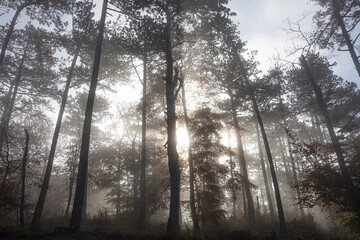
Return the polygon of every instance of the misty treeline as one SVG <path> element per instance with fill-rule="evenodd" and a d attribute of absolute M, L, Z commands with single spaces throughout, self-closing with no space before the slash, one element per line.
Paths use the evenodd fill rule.
<path fill-rule="evenodd" d="M 294 54 L 300 58 L 293 62 L 280 60 L 264 73 L 259 70 L 255 52 L 250 52 L 231 17 L 235 15 L 227 6 L 228 0 L 126 0 L 105 0 L 96 2 L 84 0 L 0 0 L 2 18 L 8 20 L 0 28 L 2 47 L 0 58 L 1 97 L 0 166 L 0 227 L 18 226 L 36 231 L 62 226 L 67 227 L 69 232 L 77 233 L 80 229 L 102 231 L 151 231 L 163 233 L 172 238 L 183 236 L 192 238 L 213 237 L 230 232 L 239 237 L 301 238 L 354 237 L 360 232 L 360 201 L 359 176 L 360 140 L 359 129 L 360 93 L 356 83 L 346 81 L 332 71 L 333 63 L 321 54 L 325 48 L 332 52 L 343 48 L 350 53 L 356 69 L 360 72 L 357 45 L 360 6 L 357 0 L 314 0 L 320 9 L 313 17 L 314 31 L 306 33 L 294 30 L 308 40 Z M 131 88 L 136 89 L 137 97 L 127 93 Z M 133 99 L 122 102 L 125 96 Z"/>

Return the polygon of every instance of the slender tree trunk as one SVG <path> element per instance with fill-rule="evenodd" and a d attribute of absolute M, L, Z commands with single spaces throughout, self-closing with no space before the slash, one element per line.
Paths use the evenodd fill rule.
<path fill-rule="evenodd" d="M 301 193 L 298 186 L 298 179 L 297 174 L 294 157 L 293 157 L 289 136 L 286 134 L 286 142 L 288 146 L 288 152 L 292 168 L 294 183 L 296 187 L 297 198 L 300 199 L 301 197 Z M 282 114 L 282 118 L 285 130 L 285 132 L 289 131 L 288 130 L 287 120 L 286 119 L 285 114 Z M 283 102 L 281 95 L 281 91 L 279 91 L 278 97 L 281 109 L 284 109 Z M 299 205 L 300 215 L 301 218 L 304 218 L 304 210 L 302 206 L 303 205 Z M 279 85 L 280 89 L 282 88 L 281 84 L 281 80 L 279 78 Z"/>
<path fill-rule="evenodd" d="M 104 30 L 105 26 L 106 13 L 108 0 L 103 0 L 102 12 L 99 27 L 99 31 L 95 53 L 93 69 L 90 87 L 86 109 L 83 130 L 79 164 L 77 181 L 75 194 L 73 208 L 69 227 L 71 231 L 75 232 L 79 232 L 82 218 L 83 203 L 85 195 L 86 182 L 88 166 L 88 159 L 90 140 L 91 123 L 96 89 L 99 71 Z"/>
<path fill-rule="evenodd" d="M 133 178 L 134 176 L 133 183 L 133 210 L 135 218 L 135 219 L 139 219 L 138 216 L 139 211 L 138 204 L 138 191 L 139 173 L 139 162 L 137 161 L 136 144 L 136 135 L 132 142 L 132 147 L 134 166 L 134 171 Z"/>
<path fill-rule="evenodd" d="M 200 231 L 199 220 L 196 210 L 195 203 L 194 182 L 195 175 L 194 174 L 194 165 L 192 156 L 191 145 L 191 138 L 189 135 L 189 143 L 188 152 L 189 172 L 190 198 L 190 204 L 191 216 L 193 224 L 193 232 L 194 236 L 198 236 Z M 186 99 L 185 92 L 185 86 L 183 86 L 181 90 L 182 91 L 181 96 L 184 114 L 186 131 L 190 135 L 189 123 L 189 119 L 187 111 Z"/>
<path fill-rule="evenodd" d="M 122 141 L 123 137 L 122 135 L 119 145 L 118 153 L 117 168 L 116 177 L 117 181 L 116 198 L 116 216 L 119 216 L 120 212 L 121 194 L 121 190 L 120 192 L 121 186 L 121 182 L 120 184 L 121 176 L 121 161 L 122 157 L 121 153 L 122 149 Z"/>
<path fill-rule="evenodd" d="M 5 57 L 6 50 L 10 41 L 17 19 L 21 11 L 28 6 L 32 5 L 32 3 L 26 3 L 17 7 L 17 9 L 13 17 L 8 30 L 2 46 L 2 49 L 0 55 L 0 69 L 2 69 L 3 64 Z"/>
<path fill-rule="evenodd" d="M 340 29 L 341 29 L 342 35 L 345 41 L 349 51 L 354 64 L 359 76 L 360 76 L 360 63 L 353 44 L 348 31 L 347 30 L 345 25 L 344 20 L 340 13 L 339 4 L 338 0 L 332 0 L 332 5 L 333 13 Z"/>
<path fill-rule="evenodd" d="M 242 171 L 244 179 L 244 185 L 246 196 L 248 219 L 249 229 L 253 232 L 257 231 L 256 230 L 255 209 L 253 200 L 250 188 L 249 180 L 246 163 L 245 156 L 243 148 L 242 138 L 236 112 L 236 109 L 233 97 L 231 92 L 229 92 L 231 108 L 233 121 L 235 129 L 237 141 L 237 154 L 240 166 L 241 166 Z"/>
<path fill-rule="evenodd" d="M 147 58 L 146 49 L 143 58 L 143 86 L 142 119 L 142 134 L 141 157 L 141 162 L 140 185 L 140 221 L 139 223 L 142 230 L 146 229 L 146 134 L 147 124 L 146 126 L 147 120 L 147 93 L 146 95 L 147 89 Z"/>
<path fill-rule="evenodd" d="M 178 71 L 175 67 L 175 74 L 173 74 L 174 69 L 173 65 L 172 42 L 171 30 L 172 30 L 170 10 L 168 4 L 165 9 L 166 15 L 165 40 L 165 46 L 166 65 L 167 65 L 165 81 L 166 81 L 166 103 L 167 109 L 166 113 L 167 117 L 167 151 L 171 185 L 170 196 L 170 210 L 167 228 L 167 235 L 172 239 L 178 237 L 180 232 L 179 220 L 180 202 L 180 173 L 177 149 L 176 148 L 177 143 L 176 138 L 176 114 L 175 105 L 176 95 L 175 90 L 180 79 L 178 77 Z"/>
<path fill-rule="evenodd" d="M 1 119 L 0 140 L 0 151 L 2 151 L 3 145 L 4 142 L 7 137 L 7 133 L 11 116 L 15 103 L 15 102 L 17 95 L 18 90 L 22 76 L 24 65 L 24 63 L 27 57 L 27 53 L 28 43 L 27 43 L 24 49 L 23 55 L 21 61 L 19 65 L 17 74 L 14 83 L 14 88 L 10 101 L 6 110 L 5 112 L 5 108 Z"/>
<path fill-rule="evenodd" d="M 300 193 L 298 178 L 295 163 L 294 157 L 293 156 L 291 147 L 290 142 L 288 136 L 287 138 L 287 142 L 289 149 L 289 154 L 291 162 L 293 174 L 294 179 L 294 183 L 296 187 L 296 190 L 298 199 L 302 198 L 301 197 L 301 191 Z M 302 206 L 303 205 L 299 205 L 300 215 L 301 218 L 304 218 L 304 210 Z"/>
<path fill-rule="evenodd" d="M 321 144 L 325 144 L 323 132 L 321 129 L 319 118 L 317 114 L 315 114 L 315 122 L 318 134 L 319 135 L 319 139 Z"/>
<path fill-rule="evenodd" d="M 256 208 L 256 213 L 257 221 L 260 222 L 261 220 L 260 207 L 259 196 L 256 196 L 256 203 L 257 201 Z"/>
<path fill-rule="evenodd" d="M 278 211 L 280 227 L 280 236 L 283 240 L 287 238 L 287 232 L 286 225 L 283 208 L 278 183 L 272 156 L 271 153 L 270 147 L 265 130 L 262 119 L 252 87 L 245 68 L 239 56 L 239 60 L 240 68 L 246 84 L 249 89 L 250 95 L 253 105 L 254 111 L 256 115 L 263 139 L 263 140 L 267 155 L 270 166 L 271 174 L 272 176 L 275 193 L 275 195 Z"/>
<path fill-rule="evenodd" d="M 236 189 L 234 188 L 231 189 L 232 208 L 234 223 L 234 227 L 236 227 L 237 214 L 236 213 Z M 234 181 L 234 170 L 235 164 L 233 161 L 231 153 L 229 155 L 230 173 L 231 181 Z M 230 142 L 230 129 L 228 132 L 228 146 L 229 150 L 231 149 Z"/>
<path fill-rule="evenodd" d="M 76 166 L 77 153 L 77 149 L 75 149 L 73 155 L 73 157 L 71 165 L 70 179 L 69 184 L 69 193 L 68 197 L 67 206 L 65 212 L 65 219 L 68 219 L 72 196 L 73 191 L 73 187 L 75 178 Z"/>
<path fill-rule="evenodd" d="M 266 172 L 265 163 L 260 138 L 259 128 L 257 120 L 255 118 L 256 132 L 257 137 L 259 152 L 260 160 L 262 171 L 264 181 L 265 189 L 268 201 L 269 209 L 271 220 L 273 223 L 275 220 L 275 215 L 273 202 L 270 191 L 267 173 Z M 255 114 L 254 117 L 256 117 Z"/>
<path fill-rule="evenodd" d="M 288 184 L 291 184 L 291 177 L 287 162 L 286 161 L 285 153 L 283 144 L 280 136 L 278 134 L 277 139 L 278 137 L 279 146 L 281 154 L 281 158 L 283 162 L 284 166 L 285 173 Z"/>
<path fill-rule="evenodd" d="M 34 213 L 30 228 L 32 230 L 40 230 L 40 223 L 43 209 L 45 202 L 47 192 L 50 180 L 53 163 L 54 160 L 57 143 L 63 116 L 64 113 L 71 81 L 75 67 L 79 52 L 79 49 L 77 49 L 72 61 L 72 63 L 68 74 L 66 83 L 64 91 L 62 96 L 62 100 L 57 120 L 53 137 L 46 169 L 41 189 Z"/>
<path fill-rule="evenodd" d="M 26 165 L 28 156 L 29 140 L 29 135 L 27 130 L 25 128 L 26 142 L 23 157 L 22 162 L 21 181 L 21 190 L 20 209 L 20 224 L 21 228 L 23 228 L 25 227 L 24 220 L 24 214 L 25 196 L 25 185 L 26 169 Z"/>

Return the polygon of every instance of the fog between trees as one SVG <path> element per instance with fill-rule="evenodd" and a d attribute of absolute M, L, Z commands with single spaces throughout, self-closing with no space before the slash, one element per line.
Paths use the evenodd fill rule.
<path fill-rule="evenodd" d="M 0 235 L 16 237 L 21 231 L 44 232 L 50 237 L 65 234 L 77 235 L 81 231 L 102 233 L 126 239 L 149 235 L 153 238 L 226 239 L 352 239 L 359 237 L 360 201 L 359 178 L 359 128 L 360 94 L 357 84 L 334 74 L 332 61 L 324 56 L 324 52 L 344 51 L 359 72 L 358 41 L 359 3 L 353 0 L 312 1 L 320 8 L 313 17 L 313 30 L 305 32 L 300 24 L 289 26 L 293 37 L 302 41 L 302 45 L 288 50 L 292 55 L 278 57 L 270 69 L 260 71 L 255 52 L 246 50 L 246 39 L 241 38 L 240 29 L 233 21 L 234 9 L 229 9 L 227 0 L 216 1 L 164 0 L 139 1 L 105 0 L 94 3 L 86 0 L 61 1 L 21 0 L 12 1 L 0 0 L 1 10 L 10 21 L 1 25 L 0 84 L 1 109 L 0 156 Z M 94 18 L 94 11 L 100 7 L 100 21 Z"/>

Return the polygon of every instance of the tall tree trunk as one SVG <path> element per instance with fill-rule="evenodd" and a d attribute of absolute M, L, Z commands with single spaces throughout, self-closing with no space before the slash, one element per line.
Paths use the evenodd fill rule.
<path fill-rule="evenodd" d="M 267 156 L 269 163 L 274 186 L 276 202 L 277 204 L 278 212 L 280 227 L 280 236 L 283 240 L 287 238 L 287 232 L 286 225 L 283 208 L 279 189 L 278 182 L 272 157 L 270 147 L 265 130 L 262 119 L 257 103 L 254 92 L 251 85 L 245 68 L 239 56 L 238 57 L 239 63 L 242 74 L 246 84 L 249 90 L 251 99 L 253 104 L 254 111 L 256 115 L 263 139 L 264 145 L 266 150 Z"/>
<path fill-rule="evenodd" d="M 180 232 L 179 220 L 180 202 L 180 173 L 177 149 L 176 148 L 177 143 L 176 136 L 176 116 L 175 103 L 177 94 L 182 85 L 180 85 L 175 93 L 178 81 L 182 81 L 178 77 L 178 69 L 175 68 L 175 74 L 173 73 L 174 69 L 173 65 L 172 40 L 171 32 L 172 30 L 170 10 L 168 4 L 165 9 L 166 15 L 165 40 L 165 45 L 166 69 L 166 75 L 165 79 L 166 83 L 166 103 L 167 109 L 166 113 L 167 117 L 167 151 L 171 185 L 170 196 L 170 210 L 167 228 L 167 235 L 172 239 L 178 237 Z"/>
<path fill-rule="evenodd" d="M 103 0 L 102 12 L 101 17 L 99 25 L 99 31 L 96 48 L 93 68 L 91 81 L 87 104 L 86 108 L 84 124 L 83 129 L 81 149 L 76 188 L 73 207 L 70 223 L 69 227 L 71 231 L 75 232 L 79 232 L 82 218 L 83 203 L 85 195 L 86 182 L 88 166 L 88 159 L 90 140 L 90 136 L 92 116 L 95 97 L 96 88 L 98 79 L 99 70 L 101 55 L 103 36 L 105 25 L 106 13 L 108 0 Z"/>
<path fill-rule="evenodd" d="M 11 116 L 14 106 L 17 95 L 18 90 L 22 76 L 24 65 L 24 63 L 27 57 L 27 53 L 28 43 L 27 43 L 24 49 L 23 55 L 21 61 L 19 65 L 17 74 L 14 83 L 14 89 L 9 103 L 7 107 L 4 109 L 3 114 L 1 119 L 0 140 L 0 151 L 2 151 L 3 145 L 4 142 L 7 137 L 7 133 Z"/>
<path fill-rule="evenodd" d="M 275 217 L 273 201 L 271 196 L 268 179 L 267 173 L 266 171 L 264 158 L 260 138 L 259 128 L 257 120 L 255 119 L 256 130 L 256 134 L 258 143 L 259 152 L 260 160 L 262 171 L 262 173 L 264 181 L 265 189 L 268 201 L 269 209 L 271 220 L 273 222 L 275 221 Z M 255 114 L 254 117 L 256 118 Z"/>
<path fill-rule="evenodd" d="M 121 176 L 121 143 L 120 141 L 119 147 L 119 151 L 117 163 L 117 168 L 116 177 L 117 181 L 116 198 L 116 216 L 119 216 L 120 212 L 120 208 L 121 194 L 121 190 L 120 192 L 121 186 L 121 182 L 120 184 Z"/>
<path fill-rule="evenodd" d="M 249 179 L 247 169 L 244 151 L 243 148 L 242 138 L 236 112 L 235 101 L 231 92 L 229 92 L 231 108 L 232 116 L 236 134 L 237 142 L 237 155 L 244 179 L 244 185 L 246 196 L 248 219 L 249 229 L 253 232 L 257 231 L 256 230 L 255 209 L 250 187 Z"/>
<path fill-rule="evenodd" d="M 136 135 L 132 142 L 132 148 L 134 165 L 133 182 L 133 211 L 135 218 L 135 219 L 139 219 L 138 216 L 139 211 L 138 204 L 138 191 L 139 173 L 139 162 L 137 158 L 136 147 Z"/>
<path fill-rule="evenodd" d="M 292 152 L 290 141 L 288 135 L 287 137 L 287 142 L 289 150 L 289 156 L 291 161 L 292 169 L 293 173 L 294 183 L 296 187 L 296 191 L 298 199 L 301 199 L 301 194 L 300 190 L 298 186 L 299 185 L 297 173 L 296 169 L 295 162 Z M 301 218 L 304 218 L 304 210 L 302 206 L 303 205 L 299 205 L 300 215 Z"/>
<path fill-rule="evenodd" d="M 21 228 L 23 228 L 25 227 L 24 220 L 24 214 L 25 196 L 25 184 L 26 170 L 26 166 L 28 155 L 29 135 L 27 130 L 25 128 L 26 142 L 23 157 L 22 162 L 21 181 L 21 190 L 20 209 L 20 224 Z"/>
<path fill-rule="evenodd" d="M 6 50 L 10 41 L 17 19 L 21 11 L 28 6 L 32 5 L 34 3 L 26 3 L 17 7 L 17 9 L 13 17 L 8 30 L 2 46 L 2 49 L 0 55 L 0 69 L 3 69 L 2 68 L 5 57 Z M 0 70 L 1 71 L 3 70 Z"/>
<path fill-rule="evenodd" d="M 73 153 L 73 157 L 71 165 L 70 173 L 69 190 L 67 205 L 65 212 L 65 219 L 68 219 L 69 215 L 69 213 L 71 202 L 73 190 L 74 181 L 75 179 L 76 168 L 77 150 L 78 152 L 77 148 L 76 148 Z"/>
<path fill-rule="evenodd" d="M 187 150 L 188 152 L 189 171 L 190 199 L 190 204 L 191 216 L 193 224 L 193 232 L 194 236 L 198 236 L 199 232 L 200 232 L 199 219 L 196 210 L 195 203 L 194 182 L 195 175 L 194 174 L 194 165 L 192 156 L 191 145 L 191 141 L 189 125 L 189 119 L 187 109 L 185 91 L 185 86 L 183 86 L 181 90 L 182 91 L 181 96 L 184 114 L 186 131 L 189 135 L 189 145 Z"/>
<path fill-rule="evenodd" d="M 350 177 L 344 158 L 340 143 L 335 133 L 331 118 L 327 108 L 327 106 L 324 100 L 322 91 L 316 82 L 306 60 L 304 56 L 300 56 L 300 61 L 313 88 L 316 96 L 319 108 L 324 118 L 332 143 L 334 150 L 336 154 L 341 173 L 344 179 L 347 188 L 349 198 L 351 198 L 354 202 L 354 206 L 357 206 L 357 213 L 360 217 L 360 208 L 358 203 L 359 197 L 357 193 L 356 189 Z"/>
<path fill-rule="evenodd" d="M 63 116 L 64 113 L 71 81 L 79 52 L 79 47 L 73 57 L 73 58 L 68 75 L 64 91 L 62 96 L 62 100 L 56 124 L 54 133 L 50 150 L 49 156 L 45 173 L 44 178 L 39 196 L 35 209 L 33 217 L 30 228 L 32 230 L 40 230 L 40 223 L 43 209 L 45 202 L 47 192 L 50 180 L 53 163 L 54 160 L 57 143 Z"/>
<path fill-rule="evenodd" d="M 332 0 L 332 3 L 331 1 L 334 16 L 341 30 L 342 34 L 347 46 L 354 64 L 359 76 L 360 76 L 360 63 L 353 44 L 348 31 L 347 30 L 345 25 L 344 20 L 340 13 L 339 4 L 338 0 Z"/>
<path fill-rule="evenodd" d="M 146 126 L 147 120 L 147 98 L 146 94 L 147 90 L 147 58 L 146 49 L 143 58 L 143 86 L 142 119 L 142 132 L 141 155 L 141 162 L 140 185 L 140 221 L 139 223 L 142 230 L 146 229 L 146 134 L 147 124 Z"/>
<path fill-rule="evenodd" d="M 298 180 L 297 173 L 296 169 L 295 162 L 292 152 L 290 141 L 288 134 L 287 134 L 286 135 L 286 142 L 288 146 L 288 152 L 291 164 L 293 175 L 294 183 L 296 187 L 297 198 L 300 199 L 301 197 L 301 193 L 299 188 L 298 187 Z M 287 121 L 285 116 L 285 112 L 281 115 L 283 122 L 286 134 L 288 129 L 288 126 Z M 278 97 L 280 105 L 280 109 L 285 109 L 283 103 L 283 101 L 281 95 L 281 89 L 278 95 Z M 301 218 L 304 218 L 304 210 L 302 206 L 303 205 L 299 205 L 300 215 Z M 279 84 L 280 90 L 282 87 L 281 83 L 281 79 L 279 79 Z"/>
<path fill-rule="evenodd" d="M 286 175 L 286 179 L 289 185 L 290 185 L 292 181 L 291 182 L 291 177 L 290 173 L 286 159 L 284 147 L 280 136 L 278 134 L 277 136 L 279 144 L 279 147 L 282 161 L 284 165 L 285 175 Z"/>
<path fill-rule="evenodd" d="M 236 189 L 234 188 L 231 189 L 232 208 L 234 223 L 234 227 L 238 227 L 236 225 L 237 221 L 236 198 Z M 231 153 L 229 153 L 229 159 L 230 169 L 230 173 L 231 181 L 235 182 L 234 181 L 234 170 L 235 164 L 233 161 Z M 228 146 L 229 150 L 231 149 L 230 142 L 231 142 L 230 137 L 230 129 L 228 132 Z"/>
<path fill-rule="evenodd" d="M 319 137 L 320 142 L 321 144 L 325 144 L 323 131 L 322 130 L 320 125 L 320 121 L 318 116 L 319 115 L 315 114 L 315 122 L 317 130 Z"/>

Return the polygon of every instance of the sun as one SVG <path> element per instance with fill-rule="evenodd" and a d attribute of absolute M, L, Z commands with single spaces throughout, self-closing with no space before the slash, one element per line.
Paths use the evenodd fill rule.
<path fill-rule="evenodd" d="M 183 149 L 187 149 L 189 147 L 190 143 L 189 135 L 186 128 L 182 126 L 178 126 L 176 131 L 177 137 L 177 144 L 179 148 Z"/>

